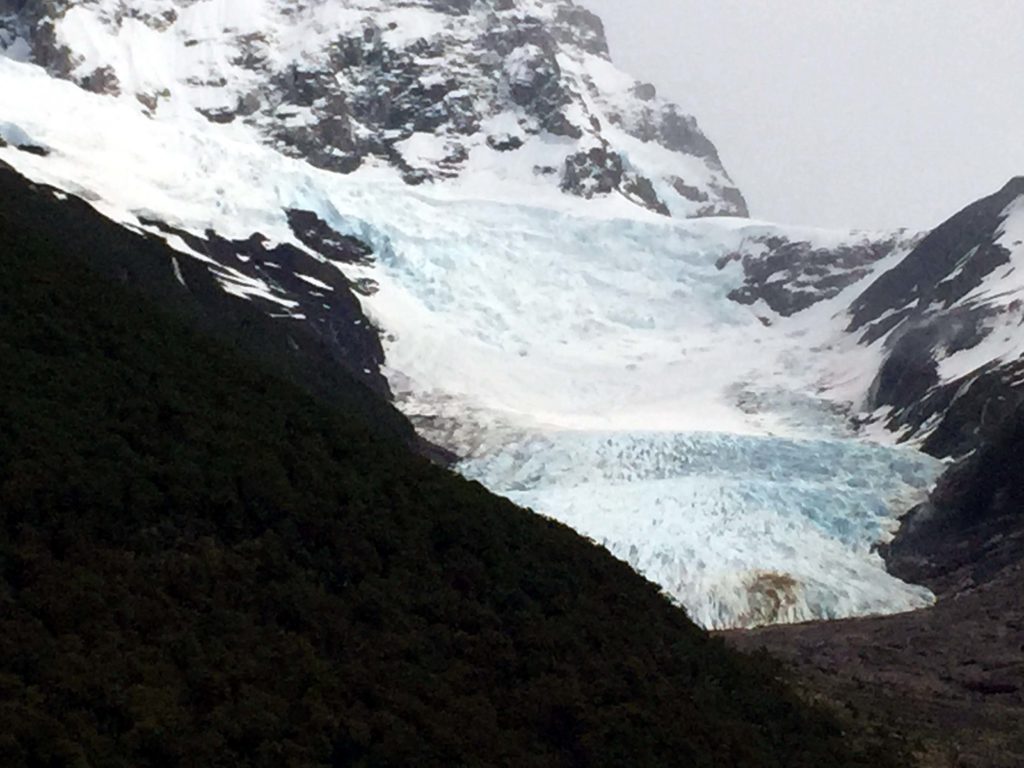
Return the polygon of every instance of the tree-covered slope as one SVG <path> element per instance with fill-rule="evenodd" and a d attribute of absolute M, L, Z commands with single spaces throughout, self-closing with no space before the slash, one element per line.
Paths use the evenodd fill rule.
<path fill-rule="evenodd" d="M 350 284 L 337 268 L 317 263 L 313 257 L 280 245 L 269 251 L 261 247 L 258 233 L 244 243 L 231 242 L 208 232 L 205 240 L 178 231 L 172 234 L 192 239 L 195 252 L 206 256 L 206 261 L 171 250 L 163 239 L 141 231 L 133 231 L 99 214 L 85 201 L 42 184 L 34 184 L 0 160 L 0 212 L 7 239 L 33 238 L 33 246 L 73 255 L 104 277 L 142 292 L 199 333 L 231 347 L 337 409 L 367 421 L 413 446 L 419 443 L 409 422 L 387 402 L 388 386 L 379 369 L 383 356 L 377 330 L 363 312 Z M 304 257 L 298 269 L 333 281 L 331 303 L 333 310 L 320 324 L 278 321 L 267 310 L 280 305 L 231 295 L 217 279 L 218 261 L 250 264 L 293 260 Z M 313 307 L 302 309 L 313 316 Z"/>
<path fill-rule="evenodd" d="M 529 514 L 415 455 L 391 429 L 316 396 L 195 331 L 176 314 L 150 304 L 142 292 L 102 277 L 85 263 L 102 257 L 87 248 L 119 247 L 117 229 L 82 204 L 47 207 L 28 189 L 0 197 L 0 759 L 4 766 L 618 766 L 878 766 L 904 764 L 895 752 L 862 750 L 827 717 L 805 706 L 775 678 L 774 664 L 734 653 L 700 631 L 627 566 L 562 526 Z"/>

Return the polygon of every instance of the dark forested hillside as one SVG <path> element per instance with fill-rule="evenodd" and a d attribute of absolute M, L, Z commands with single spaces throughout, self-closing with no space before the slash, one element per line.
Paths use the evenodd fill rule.
<path fill-rule="evenodd" d="M 283 246 L 262 255 L 258 234 L 243 243 L 233 243 L 208 232 L 205 239 L 174 230 L 208 258 L 203 262 L 170 249 L 162 239 L 126 228 L 97 214 L 87 202 L 43 185 L 32 183 L 0 160 L 0 224 L 7 244 L 21 243 L 68 254 L 88 264 L 97 273 L 154 299 L 162 310 L 182 320 L 200 334 L 223 343 L 337 409 L 373 423 L 380 432 L 388 432 L 413 446 L 418 443 L 410 423 L 386 402 L 387 384 L 378 368 L 384 356 L 376 332 L 340 271 L 317 264 L 312 257 L 295 251 L 282 253 Z M 304 257 L 302 269 L 332 281 L 331 311 L 321 324 L 285 322 L 269 317 L 266 305 L 228 294 L 214 275 L 219 260 L 259 270 L 259 263 Z M 168 226 L 155 221 L 154 229 L 170 230 Z M 304 306 L 303 311 L 313 316 L 315 308 Z M 235 251 L 245 254 L 245 265 L 236 256 Z"/>
<path fill-rule="evenodd" d="M 560 525 L 529 514 L 413 454 L 395 425 L 373 420 L 374 407 L 344 409 L 344 392 L 333 405 L 197 332 L 133 288 L 102 277 L 85 263 L 104 257 L 88 249 L 124 247 L 114 227 L 81 203 L 50 207 L 28 188 L 14 195 L 10 175 L 0 206 L 0 764 L 14 768 L 73 766 L 743 766 L 878 766 L 906 764 L 893 745 L 872 739 L 869 748 L 790 694 L 767 659 L 741 656 L 699 630 L 631 569 Z"/>

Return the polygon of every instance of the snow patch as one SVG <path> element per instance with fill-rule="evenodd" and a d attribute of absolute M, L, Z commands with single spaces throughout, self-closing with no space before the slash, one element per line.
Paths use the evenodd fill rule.
<path fill-rule="evenodd" d="M 311 276 L 299 273 L 295 273 L 295 276 L 307 283 L 322 290 L 330 291 L 334 291 L 333 287 Z"/>
<path fill-rule="evenodd" d="M 0 121 L 0 137 L 10 145 L 15 147 L 31 145 L 40 145 L 31 135 L 18 125 L 14 123 Z"/>

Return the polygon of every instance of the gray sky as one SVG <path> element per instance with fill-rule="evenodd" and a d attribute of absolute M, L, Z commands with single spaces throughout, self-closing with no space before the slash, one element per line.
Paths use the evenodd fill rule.
<path fill-rule="evenodd" d="M 578 0 L 603 16 L 616 63 L 638 78 L 656 83 L 660 92 L 693 113 L 720 152 L 724 163 L 748 199 L 754 216 L 782 222 L 844 227 L 932 227 L 975 199 L 999 189 L 1011 176 L 1024 174 L 1024 0 Z"/>

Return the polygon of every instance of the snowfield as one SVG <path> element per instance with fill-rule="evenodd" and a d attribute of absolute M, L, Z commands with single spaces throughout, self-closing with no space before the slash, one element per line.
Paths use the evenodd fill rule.
<path fill-rule="evenodd" d="M 771 233 L 828 246 L 857 241 L 864 234 L 824 232 L 735 219 L 673 220 L 644 210 L 619 196 L 588 200 L 565 196 L 549 184 L 499 178 L 484 163 L 453 181 L 410 188 L 388 167 L 366 167 L 348 177 L 318 169 L 266 147 L 245 124 L 213 125 L 192 111 L 147 117 L 132 99 L 90 94 L 31 65 L 0 57 L 0 116 L 7 132 L 51 148 L 46 158 L 3 147 L 0 158 L 30 177 L 88 199 L 106 215 L 138 230 L 140 214 L 197 233 L 212 228 L 225 237 L 243 239 L 255 233 L 302 248 L 287 223 L 286 208 L 311 210 L 335 228 L 374 245 L 372 265 L 336 265 L 352 279 L 371 278 L 379 289 L 361 301 L 383 333 L 389 377 L 397 402 L 425 435 L 462 455 L 461 473 L 590 537 L 655 581 L 706 627 L 726 627 L 903 611 L 930 604 L 930 592 L 888 576 L 874 547 L 892 534 L 899 514 L 925 497 L 944 464 L 911 449 L 865 442 L 851 433 L 843 409 L 859 407 L 882 354 L 843 336 L 846 307 L 857 286 L 788 318 L 726 298 L 742 279 L 741 266 L 724 258 Z M 298 320 L 270 283 L 231 273 L 230 265 L 214 265 L 226 290 L 285 319 Z M 173 237 L 168 242 L 186 257 L 207 259 Z"/>

